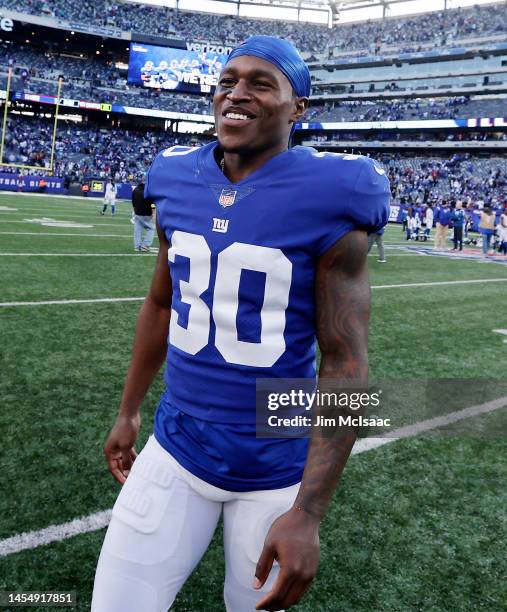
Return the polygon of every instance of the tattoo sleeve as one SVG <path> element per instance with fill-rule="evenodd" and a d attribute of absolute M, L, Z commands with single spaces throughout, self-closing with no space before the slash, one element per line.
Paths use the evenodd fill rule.
<path fill-rule="evenodd" d="M 321 352 L 321 362 L 319 372 L 319 390 L 325 386 L 326 391 L 367 385 L 368 371 L 367 349 L 370 308 L 370 289 L 366 264 L 367 246 L 366 232 L 354 231 L 345 236 L 320 258 L 317 265 L 315 286 L 317 338 Z M 343 426 L 334 429 L 332 436 L 321 436 L 317 427 L 313 428 L 308 457 L 302 481 L 295 505 L 321 520 L 324 516 L 357 436 L 353 427 Z M 347 411 L 338 407 L 333 407 L 333 414 L 337 420 L 340 414 L 347 415 Z M 314 406 L 313 420 L 314 424 L 322 409 Z"/>

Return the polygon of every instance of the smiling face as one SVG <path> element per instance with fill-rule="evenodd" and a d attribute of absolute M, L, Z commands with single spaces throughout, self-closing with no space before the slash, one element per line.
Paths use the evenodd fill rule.
<path fill-rule="evenodd" d="M 298 98 L 286 76 L 271 63 L 255 56 L 238 56 L 227 63 L 220 76 L 213 100 L 215 123 L 219 142 L 224 152 L 252 155 L 272 150 L 274 154 L 286 149 L 292 125 L 302 116 L 308 102 L 308 98 Z"/>

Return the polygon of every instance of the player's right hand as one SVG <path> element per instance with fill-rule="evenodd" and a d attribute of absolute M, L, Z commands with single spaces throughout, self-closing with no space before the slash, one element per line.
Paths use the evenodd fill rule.
<path fill-rule="evenodd" d="M 119 414 L 113 427 L 106 441 L 104 448 L 104 452 L 109 470 L 113 476 L 120 484 L 124 484 L 130 472 L 133 463 L 137 456 L 134 446 L 141 424 L 141 419 L 139 414 L 129 417 Z"/>

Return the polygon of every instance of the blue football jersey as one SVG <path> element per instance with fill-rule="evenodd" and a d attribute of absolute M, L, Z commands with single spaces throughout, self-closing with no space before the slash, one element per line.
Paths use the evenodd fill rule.
<path fill-rule="evenodd" d="M 225 490 L 240 491 L 280 488 L 300 481 L 309 444 L 307 439 L 264 439 L 255 437 L 256 378 L 316 378 L 316 355 L 314 284 L 316 260 L 344 235 L 354 229 L 378 230 L 388 222 L 390 194 L 389 183 L 382 168 L 367 157 L 318 152 L 311 148 L 295 147 L 275 156 L 241 182 L 232 184 L 221 171 L 214 157 L 217 142 L 199 148 L 173 147 L 157 155 L 148 174 L 145 195 L 157 205 L 157 219 L 170 244 L 168 256 L 173 292 L 165 380 L 167 386 L 155 416 L 155 438 L 191 473 Z"/>

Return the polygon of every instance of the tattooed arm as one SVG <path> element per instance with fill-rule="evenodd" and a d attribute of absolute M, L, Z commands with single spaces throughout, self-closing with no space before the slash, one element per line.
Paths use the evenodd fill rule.
<path fill-rule="evenodd" d="M 353 387 L 367 384 L 368 368 L 368 327 L 370 311 L 370 289 L 366 264 L 367 244 L 366 233 L 357 231 L 350 233 L 341 240 L 320 259 L 317 270 L 316 287 L 317 336 L 322 357 L 319 373 L 319 386 L 325 386 L 326 391 L 339 390 L 348 384 Z M 317 428 L 311 443 L 302 482 L 295 505 L 318 519 L 323 518 L 356 438 L 355 430 L 351 427 L 337 427 L 332 438 L 320 435 Z M 336 408 L 334 416 L 348 416 L 347 412 Z M 318 408 L 314 413 L 314 420 L 319 414 Z"/>
<path fill-rule="evenodd" d="M 257 609 L 272 610 L 286 609 L 299 601 L 311 583 L 317 572 L 320 551 L 319 544 L 319 528 L 356 439 L 356 433 L 352 427 L 337 427 L 332 437 L 320 435 L 315 428 L 300 489 L 292 509 L 278 518 L 270 528 L 255 573 L 254 588 L 260 588 L 267 578 L 275 557 L 280 565 L 280 571 L 271 591 L 257 605 Z M 367 342 L 370 307 L 370 290 L 366 266 L 367 236 L 365 232 L 355 231 L 346 235 L 321 257 L 317 264 L 315 288 L 317 336 L 322 356 L 319 374 L 319 385 L 326 383 L 326 391 L 343 389 L 345 385 L 357 386 L 367 383 Z M 337 408 L 333 415 L 336 419 L 341 412 Z M 319 413 L 318 408 L 313 415 L 314 422 Z"/>

